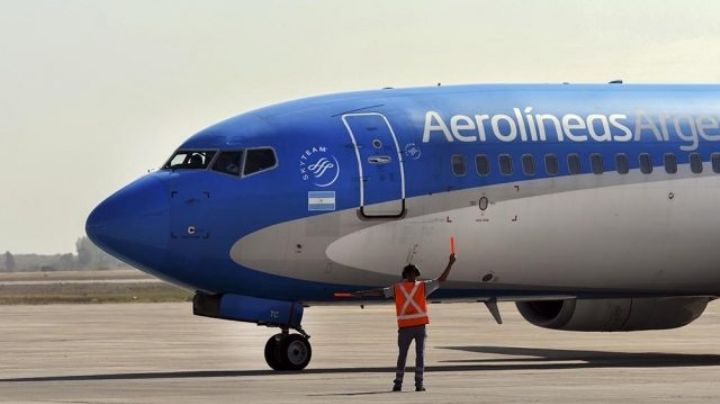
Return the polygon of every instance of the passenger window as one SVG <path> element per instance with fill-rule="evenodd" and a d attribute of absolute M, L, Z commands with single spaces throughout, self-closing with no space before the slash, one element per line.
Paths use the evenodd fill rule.
<path fill-rule="evenodd" d="M 568 168 L 570 174 L 580 174 L 582 169 L 581 164 L 580 156 L 577 154 L 571 154 L 567 156 Z"/>
<path fill-rule="evenodd" d="M 690 155 L 690 163 L 691 171 L 696 174 L 698 174 L 702 173 L 703 169 L 703 163 L 701 157 L 698 153 L 693 153 L 691 154 Z"/>
<path fill-rule="evenodd" d="M 602 174 L 604 171 L 604 162 L 602 156 L 602 155 L 596 153 L 591 155 L 591 164 L 592 172 L 595 174 Z"/>
<path fill-rule="evenodd" d="M 648 174 L 652 173 L 653 170 L 653 166 L 652 162 L 651 157 L 649 154 L 645 153 L 641 153 L 639 156 L 640 170 L 643 174 Z"/>
<path fill-rule="evenodd" d="M 712 167 L 714 172 L 716 173 L 720 173 L 720 153 L 714 153 L 711 155 Z"/>
<path fill-rule="evenodd" d="M 621 153 L 616 155 L 616 171 L 620 174 L 627 174 L 629 171 L 629 163 L 628 156 L 625 154 Z"/>
<path fill-rule="evenodd" d="M 477 155 L 475 159 L 476 164 L 476 168 L 477 174 L 481 176 L 485 176 L 489 175 L 490 171 L 490 163 L 488 157 L 485 155 Z"/>
<path fill-rule="evenodd" d="M 533 156 L 529 154 L 526 154 L 522 156 L 522 163 L 524 174 L 528 176 L 534 176 L 535 174 L 535 162 Z"/>
<path fill-rule="evenodd" d="M 558 160 L 556 155 L 552 154 L 549 154 L 545 155 L 545 170 L 548 175 L 552 175 L 553 176 L 558 174 L 559 170 L 559 165 Z"/>
<path fill-rule="evenodd" d="M 504 154 L 499 155 L 499 160 L 500 170 L 503 175 L 511 175 L 513 170 L 512 169 L 512 158 L 510 155 Z"/>
<path fill-rule="evenodd" d="M 177 151 L 168 161 L 163 167 L 163 169 L 206 169 L 216 152 L 214 151 L 192 151 L 184 150 L 182 151 Z"/>
<path fill-rule="evenodd" d="M 273 168 L 277 165 L 277 161 L 274 150 L 269 148 L 261 148 L 259 149 L 251 149 L 247 151 L 243 173 L 247 176 L 248 175 Z"/>
<path fill-rule="evenodd" d="M 466 174 L 466 169 L 465 160 L 463 155 L 453 155 L 451 159 L 452 163 L 452 169 L 455 176 L 465 176 Z"/>
<path fill-rule="evenodd" d="M 668 153 L 664 155 L 664 163 L 665 169 L 668 174 L 673 174 L 677 173 L 677 160 L 675 155 L 671 153 Z"/>
<path fill-rule="evenodd" d="M 213 165 L 212 169 L 215 171 L 222 172 L 227 174 L 236 175 L 240 175 L 240 169 L 242 165 L 242 161 L 243 151 L 234 151 L 232 152 L 221 152 L 216 160 Z"/>

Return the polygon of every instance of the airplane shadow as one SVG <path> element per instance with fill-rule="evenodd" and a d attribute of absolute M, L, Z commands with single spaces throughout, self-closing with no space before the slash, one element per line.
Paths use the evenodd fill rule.
<path fill-rule="evenodd" d="M 641 352 L 636 353 L 624 352 L 533 348 L 515 347 L 483 346 L 448 346 L 441 349 L 457 350 L 467 352 L 513 356 L 515 358 L 491 358 L 442 361 L 442 363 L 498 363 L 509 362 L 526 364 L 517 366 L 506 365 L 513 369 L 553 369 L 581 368 L 665 367 L 720 366 L 720 355 L 712 354 L 696 354 Z M 494 368 L 499 366 L 488 366 Z"/>
<path fill-rule="evenodd" d="M 426 366 L 426 372 L 480 372 L 518 370 L 551 370 L 574 369 L 611 368 L 691 367 L 720 366 L 720 355 L 708 354 L 683 354 L 650 352 L 638 353 L 603 351 L 571 350 L 491 346 L 448 346 L 434 348 L 485 354 L 515 356 L 515 358 L 483 358 L 441 361 L 442 365 Z M 7 378 L 0 378 L 0 383 L 19 382 L 92 381 L 172 379 L 246 377 L 259 376 L 270 376 L 297 375 L 299 372 L 280 372 L 269 370 L 211 370 L 98 374 Z M 394 367 L 349 367 L 345 368 L 320 368 L 303 370 L 300 374 L 335 374 L 376 373 L 393 374 Z M 377 394 L 386 393 L 376 391 L 335 394 L 344 396 Z M 412 368 L 408 368 L 407 372 L 413 372 Z"/>

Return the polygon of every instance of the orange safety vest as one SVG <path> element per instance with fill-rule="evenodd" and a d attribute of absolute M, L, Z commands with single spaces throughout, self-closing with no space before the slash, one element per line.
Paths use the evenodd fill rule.
<path fill-rule="evenodd" d="M 403 328 L 421 325 L 429 324 L 429 320 L 425 294 L 425 282 L 421 281 L 410 282 L 402 281 L 394 285 L 394 290 L 397 318 L 399 328 Z"/>

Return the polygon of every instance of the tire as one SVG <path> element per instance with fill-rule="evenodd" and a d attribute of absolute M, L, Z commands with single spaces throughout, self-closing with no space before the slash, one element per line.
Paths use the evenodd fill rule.
<path fill-rule="evenodd" d="M 285 339 L 282 334 L 277 334 L 269 338 L 266 344 L 264 352 L 265 359 L 268 365 L 274 370 L 278 371 L 287 370 L 284 366 L 284 362 L 282 359 L 281 352 L 282 340 Z"/>
<path fill-rule="evenodd" d="M 291 334 L 281 338 L 280 345 L 280 352 L 282 367 L 286 370 L 298 371 L 304 369 L 310 362 L 312 355 L 312 349 L 308 339 L 301 335 L 297 334 Z"/>

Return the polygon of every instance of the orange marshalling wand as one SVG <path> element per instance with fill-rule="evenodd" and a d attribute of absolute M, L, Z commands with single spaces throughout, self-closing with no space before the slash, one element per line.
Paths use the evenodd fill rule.
<path fill-rule="evenodd" d="M 455 238 L 456 237 L 452 236 L 450 238 L 450 250 L 451 254 L 455 254 L 456 250 L 455 242 Z"/>

